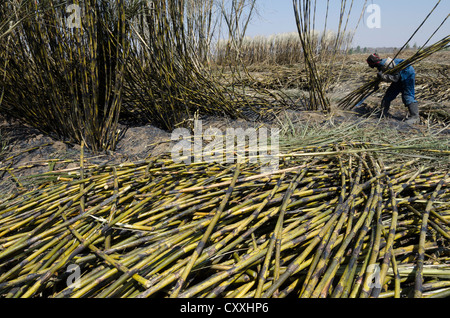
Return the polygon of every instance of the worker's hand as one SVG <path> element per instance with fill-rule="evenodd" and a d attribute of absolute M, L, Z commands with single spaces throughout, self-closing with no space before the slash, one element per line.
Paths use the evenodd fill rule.
<path fill-rule="evenodd" d="M 377 76 L 380 80 L 384 82 L 393 83 L 397 82 L 401 79 L 401 75 L 399 73 L 397 74 L 391 75 L 393 74 L 385 74 L 381 71 L 377 73 Z"/>
<path fill-rule="evenodd" d="M 380 88 L 379 83 L 377 83 L 374 88 L 374 91 L 378 91 Z"/>

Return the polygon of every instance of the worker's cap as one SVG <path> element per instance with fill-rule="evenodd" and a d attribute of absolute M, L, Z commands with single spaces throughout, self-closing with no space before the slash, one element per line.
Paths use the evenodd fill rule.
<path fill-rule="evenodd" d="M 381 58 L 379 57 L 377 53 L 373 53 L 375 54 L 371 54 L 367 59 L 367 62 L 370 67 L 373 68 L 379 66 L 380 62 L 381 62 Z"/>

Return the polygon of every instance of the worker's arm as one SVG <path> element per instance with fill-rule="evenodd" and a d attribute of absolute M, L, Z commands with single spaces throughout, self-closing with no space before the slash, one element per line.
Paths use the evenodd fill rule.
<path fill-rule="evenodd" d="M 377 73 L 378 78 L 382 80 L 383 81 L 391 83 L 394 82 L 398 82 L 400 79 L 400 74 L 396 74 L 392 75 L 388 74 L 383 74 L 382 70 Z"/>

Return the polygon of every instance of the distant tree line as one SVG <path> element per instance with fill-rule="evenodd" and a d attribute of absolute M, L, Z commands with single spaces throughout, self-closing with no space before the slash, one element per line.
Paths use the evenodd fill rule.
<path fill-rule="evenodd" d="M 348 53 L 351 54 L 372 53 L 372 52 L 385 53 L 390 53 L 398 50 L 398 48 L 396 47 L 364 47 L 358 46 L 354 48 L 350 48 Z M 406 46 L 404 50 L 412 50 L 417 51 L 418 47 L 417 43 L 413 43 L 415 44 L 411 47 L 408 43 Z"/>

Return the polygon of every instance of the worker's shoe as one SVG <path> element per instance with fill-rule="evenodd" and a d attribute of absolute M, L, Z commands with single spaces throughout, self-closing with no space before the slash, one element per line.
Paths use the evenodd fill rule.
<path fill-rule="evenodd" d="M 418 102 L 415 102 L 408 105 L 407 106 L 409 110 L 410 115 L 408 119 L 407 121 L 406 119 L 406 123 L 411 125 L 419 123 L 420 121 L 419 111 Z"/>
<path fill-rule="evenodd" d="M 389 115 L 390 103 L 383 99 L 381 103 L 381 107 L 380 118 L 389 118 L 391 117 L 390 113 Z"/>

